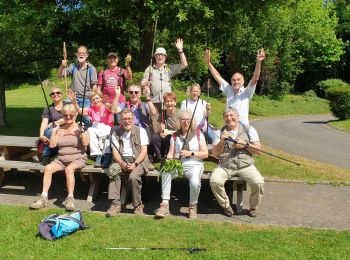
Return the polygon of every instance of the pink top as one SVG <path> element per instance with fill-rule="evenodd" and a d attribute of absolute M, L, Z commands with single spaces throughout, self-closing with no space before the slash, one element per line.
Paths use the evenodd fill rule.
<path fill-rule="evenodd" d="M 124 85 L 124 79 L 122 75 L 124 74 L 125 79 L 130 79 L 130 77 L 125 69 L 124 69 L 117 67 L 113 70 L 109 69 L 103 70 L 101 70 L 98 76 L 98 84 L 102 86 L 103 90 L 103 94 L 108 97 L 110 103 L 112 103 L 114 99 L 116 94 L 115 92 L 115 88 L 118 84 L 121 88 L 121 93 L 119 98 L 119 102 L 126 102 L 126 99 L 124 94 L 125 90 Z"/>
<path fill-rule="evenodd" d="M 101 105 L 100 107 L 94 106 L 89 107 L 88 110 L 88 114 L 91 118 L 92 119 L 92 123 L 97 122 L 103 123 L 112 127 L 113 127 L 114 122 L 114 118 L 112 112 L 108 110 L 106 106 L 102 104 Z"/>

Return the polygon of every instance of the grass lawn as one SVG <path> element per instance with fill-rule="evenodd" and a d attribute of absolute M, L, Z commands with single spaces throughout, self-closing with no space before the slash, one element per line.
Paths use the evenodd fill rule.
<path fill-rule="evenodd" d="M 350 118 L 349 120 L 337 121 L 333 121 L 329 123 L 330 125 L 343 130 L 349 132 L 350 132 Z"/>
<path fill-rule="evenodd" d="M 285 228 L 270 226 L 242 225 L 238 224 L 198 221 L 183 221 L 171 218 L 158 221 L 148 217 L 126 216 L 120 216 L 113 218 L 107 218 L 97 213 L 84 213 L 85 222 L 92 227 L 56 241 L 45 241 L 38 235 L 37 226 L 42 219 L 50 214 L 64 212 L 60 210 L 52 210 L 30 211 L 25 207 L 6 206 L 0 205 L 0 224 L 2 228 L 0 239 L 0 250 L 2 259 L 48 259 L 52 258 L 65 259 L 105 259 L 109 258 L 118 259 L 185 259 L 189 258 L 204 259 L 230 259 L 234 258 L 269 259 L 284 259 L 288 258 L 299 259 L 315 258 L 320 259 L 343 259 L 350 255 L 349 241 L 350 237 L 350 231 L 315 230 L 300 228 Z M 185 251 L 117 251 L 105 250 L 109 247 L 141 247 L 174 248 L 191 247 L 206 248 L 207 252 L 199 252 L 191 254 Z"/>

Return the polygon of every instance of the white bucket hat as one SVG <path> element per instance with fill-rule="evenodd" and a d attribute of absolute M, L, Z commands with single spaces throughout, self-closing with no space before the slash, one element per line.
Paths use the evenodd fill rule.
<path fill-rule="evenodd" d="M 154 54 L 154 55 L 158 54 L 162 54 L 166 56 L 167 56 L 165 48 L 161 47 L 159 48 L 157 48 Z"/>

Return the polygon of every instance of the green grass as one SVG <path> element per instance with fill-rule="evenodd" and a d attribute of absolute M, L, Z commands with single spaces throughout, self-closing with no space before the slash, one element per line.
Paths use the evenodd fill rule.
<path fill-rule="evenodd" d="M 341 120 L 329 122 L 330 125 L 345 131 L 350 132 L 350 118 L 349 120 L 346 120 L 340 121 Z"/>
<path fill-rule="evenodd" d="M 350 236 L 350 231 L 315 230 L 302 228 L 286 228 L 270 226 L 243 225 L 226 222 L 221 223 L 200 221 L 183 221 L 171 218 L 158 221 L 148 217 L 126 216 L 120 216 L 113 218 L 107 218 L 97 213 L 83 213 L 86 224 L 91 225 L 90 229 L 78 232 L 62 239 L 51 241 L 43 240 L 38 234 L 37 225 L 45 216 L 55 213 L 63 213 L 63 210 L 52 210 L 30 211 L 23 207 L 6 206 L 0 205 L 0 224 L 2 228 L 0 238 L 0 250 L 2 259 L 48 259 L 52 258 L 67 259 L 105 259 L 109 258 L 118 259 L 222 259 L 244 258 L 257 259 L 283 259 L 287 258 L 300 259 L 312 258 L 323 259 L 343 259 L 350 254 L 349 242 Z M 207 252 L 200 252 L 192 254 L 182 251 L 114 251 L 106 250 L 107 247 L 165 247 L 169 248 L 192 247 L 206 248 Z"/>

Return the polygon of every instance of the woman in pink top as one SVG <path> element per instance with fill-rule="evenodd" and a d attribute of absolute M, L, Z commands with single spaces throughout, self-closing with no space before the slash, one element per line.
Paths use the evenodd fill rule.
<path fill-rule="evenodd" d="M 60 127 L 57 123 L 53 129 L 49 144 L 51 148 L 58 147 L 58 157 L 44 168 L 43 186 L 42 193 L 37 195 L 38 199 L 30 205 L 30 209 L 37 209 L 49 206 L 48 205 L 48 191 L 51 185 L 52 177 L 53 173 L 64 170 L 67 181 L 67 187 L 68 195 L 64 203 L 67 211 L 75 210 L 74 199 L 74 191 L 75 181 L 74 172 L 85 167 L 87 157 L 85 151 L 90 139 L 86 132 L 82 132 L 75 120 L 77 115 L 77 109 L 71 104 L 65 104 L 61 111 L 66 123 Z"/>
<path fill-rule="evenodd" d="M 103 97 L 110 103 L 112 103 L 116 95 L 115 88 L 117 86 L 119 86 L 121 90 L 119 97 L 119 102 L 126 103 L 126 99 L 124 94 L 125 88 L 125 80 L 129 80 L 132 79 L 132 71 L 130 67 L 131 57 L 129 53 L 125 59 L 125 63 L 126 69 L 121 68 L 117 66 L 119 59 L 117 52 L 110 52 L 107 57 L 108 67 L 104 70 L 100 70 L 98 77 L 98 86 L 101 92 L 103 92 Z"/>
<path fill-rule="evenodd" d="M 86 115 L 90 116 L 92 120 L 92 126 L 88 128 L 88 131 L 90 139 L 89 145 L 90 149 L 90 156 L 96 157 L 95 162 L 96 160 L 95 167 L 101 167 L 101 163 L 102 155 L 105 151 L 100 150 L 109 148 L 108 144 L 109 140 L 105 138 L 109 135 L 114 122 L 113 115 L 117 112 L 120 89 L 116 86 L 116 95 L 112 104 L 107 102 L 103 105 L 102 98 L 102 93 L 99 91 L 92 91 L 90 95 L 91 106 L 83 111 L 79 107 L 75 97 L 75 93 L 71 92 L 70 91 L 69 96 L 73 102 L 74 105 L 79 112 L 79 114 Z M 106 142 L 103 148 L 102 146 L 103 139 Z"/>

